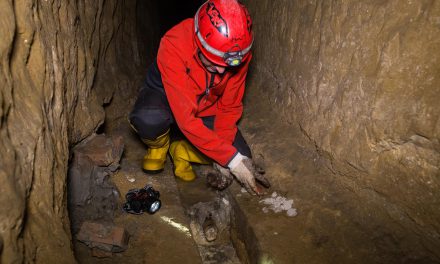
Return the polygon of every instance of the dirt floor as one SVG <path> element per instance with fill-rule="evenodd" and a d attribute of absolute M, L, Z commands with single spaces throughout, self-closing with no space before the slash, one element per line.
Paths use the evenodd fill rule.
<path fill-rule="evenodd" d="M 335 180 L 335 175 L 324 166 L 324 162 L 299 130 L 290 125 L 272 122 L 272 112 L 263 104 L 249 103 L 255 107 L 246 108 L 245 116 L 241 125 L 243 134 L 252 148 L 255 160 L 265 167 L 273 186 L 264 197 L 249 196 L 236 182 L 226 192 L 220 193 L 208 188 L 205 179 L 200 176 L 195 182 L 187 183 L 175 179 L 172 173 L 171 163 L 168 159 L 165 171 L 157 175 L 150 176 L 143 173 L 140 166 L 146 148 L 124 121 L 109 131 L 109 135 L 122 135 L 125 140 L 125 150 L 122 160 L 121 169 L 111 178 L 123 196 L 130 188 L 141 188 L 148 182 L 161 192 L 163 207 L 155 215 L 130 215 L 118 211 L 115 223 L 126 228 L 130 234 L 129 248 L 125 252 L 116 254 L 111 258 L 98 259 L 90 256 L 90 250 L 81 243 L 75 242 L 77 260 L 82 263 L 241 263 L 302 263 L 417 263 L 410 253 L 403 254 L 399 251 L 398 242 L 388 235 L 385 228 L 376 223 L 373 211 L 369 217 L 358 206 L 369 201 L 360 201 L 356 194 L 346 189 Z M 233 215 L 231 234 L 231 244 L 235 246 L 236 252 L 222 249 L 220 253 L 196 245 L 189 231 L 189 216 L 186 212 L 196 203 L 210 201 L 220 196 L 226 196 L 233 205 Z M 275 195 L 292 201 L 297 214 L 288 216 L 287 211 L 275 212 L 262 203 L 263 199 L 270 198 Z M 182 227 L 177 229 L 176 224 Z"/>
<path fill-rule="evenodd" d="M 112 258 L 99 259 L 91 256 L 89 248 L 79 242 L 75 243 L 78 262 L 83 263 L 200 263 L 199 255 L 195 244 L 188 231 L 178 229 L 169 224 L 171 222 L 187 227 L 189 222 L 181 204 L 176 182 L 169 166 L 160 174 L 153 176 L 146 176 L 142 171 L 140 166 L 145 150 L 142 142 L 137 139 L 128 126 L 122 126 L 112 131 L 111 135 L 123 135 L 125 140 L 125 151 L 122 160 L 120 170 L 111 177 L 121 193 L 120 208 L 116 215 L 115 224 L 125 228 L 130 234 L 128 249 L 124 252 L 115 254 Z M 153 215 L 146 214 L 138 215 L 127 214 L 122 211 L 122 205 L 125 200 L 124 198 L 129 189 L 142 188 L 147 184 L 151 184 L 155 189 L 159 190 L 161 195 L 162 207 L 159 212 Z"/>

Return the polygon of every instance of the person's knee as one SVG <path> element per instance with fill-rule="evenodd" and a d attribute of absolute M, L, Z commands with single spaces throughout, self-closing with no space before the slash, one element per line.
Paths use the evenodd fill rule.
<path fill-rule="evenodd" d="M 171 114 L 164 109 L 143 109 L 135 110 L 129 114 L 129 121 L 131 125 L 141 138 L 146 139 L 153 140 L 167 132 L 170 126 L 171 122 Z"/>

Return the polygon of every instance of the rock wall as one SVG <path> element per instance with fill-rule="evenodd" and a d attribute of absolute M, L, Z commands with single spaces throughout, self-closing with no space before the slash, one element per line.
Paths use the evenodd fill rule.
<path fill-rule="evenodd" d="M 66 179 L 70 147 L 94 133 L 103 122 L 105 117 L 103 105 L 107 105 L 121 93 L 126 96 L 131 93 L 136 74 L 140 73 L 140 66 L 146 65 L 145 57 L 152 54 L 158 41 L 157 31 L 153 28 L 144 32 L 142 38 L 137 38 L 140 30 L 149 26 L 154 18 L 154 4 L 138 3 L 143 1 L 100 0 L 96 1 L 24 0 L 6 0 L 0 2 L 0 177 L 1 192 L 0 201 L 0 241 L 1 263 L 74 263 L 72 250 L 66 199 Z M 143 47 L 145 39 L 151 40 Z"/>
<path fill-rule="evenodd" d="M 343 188 L 361 197 L 366 203 L 358 207 L 366 214 L 379 211 L 403 232 L 417 234 L 418 241 L 399 236 L 392 237 L 404 247 L 419 246 L 440 257 L 440 191 L 440 70 L 440 2 L 431 0 L 415 1 L 388 0 L 384 1 L 363 1 L 347 0 L 337 1 L 315 0 L 308 1 L 272 0 L 244 1 L 249 8 L 254 20 L 255 39 L 253 68 L 248 80 L 251 87 L 258 89 L 269 98 L 280 119 L 299 128 L 310 140 L 320 154 L 326 157 L 327 165 Z"/>

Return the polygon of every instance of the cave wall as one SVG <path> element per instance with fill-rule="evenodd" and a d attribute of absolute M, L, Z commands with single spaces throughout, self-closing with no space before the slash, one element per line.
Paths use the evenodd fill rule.
<path fill-rule="evenodd" d="M 27 0 L 6 0 L 0 2 L 0 173 L 1 194 L 0 199 L 0 241 L 1 263 L 20 263 L 24 262 L 47 263 L 67 263 L 74 262 L 66 201 L 66 179 L 70 147 L 94 133 L 104 121 L 105 115 L 103 105 L 107 105 L 120 94 L 132 94 L 135 81 L 158 44 L 158 32 L 153 28 L 145 31 L 155 18 L 154 4 L 138 1 L 106 0 L 93 1 Z M 146 38 L 151 41 L 144 44 Z"/>
<path fill-rule="evenodd" d="M 374 207 L 358 206 L 367 213 L 382 209 L 396 226 L 402 224 L 402 231 L 418 233 L 426 249 L 439 255 L 440 239 L 440 176 L 440 89 L 440 2 L 431 0 L 413 1 L 390 0 L 384 1 L 361 1 L 349 0 L 337 1 L 315 0 L 310 1 L 270 0 L 244 1 L 253 17 L 255 35 L 253 67 L 247 83 L 253 88 L 270 98 L 271 104 L 278 114 L 277 118 L 299 128 L 327 161 L 327 165 L 344 189 L 357 194 Z"/>

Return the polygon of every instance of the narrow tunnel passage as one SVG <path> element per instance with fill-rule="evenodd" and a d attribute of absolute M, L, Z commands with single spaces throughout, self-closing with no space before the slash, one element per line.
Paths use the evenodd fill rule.
<path fill-rule="evenodd" d="M 141 168 L 146 147 L 127 122 L 127 115 L 132 109 L 150 64 L 155 61 L 160 39 L 169 29 L 184 19 L 192 17 L 203 1 L 58 1 L 11 1 L 0 2 L 0 92 L 0 180 L 1 186 L 0 241 L 1 263 L 268 263 L 440 263 L 440 154 L 440 96 L 438 92 L 440 81 L 440 1 L 430 1 L 295 1 L 274 0 L 242 1 L 248 8 L 253 20 L 254 41 L 244 100 L 244 114 L 238 126 L 251 149 L 255 161 L 264 168 L 272 185 L 262 197 L 251 196 L 235 181 L 226 191 L 215 191 L 206 185 L 207 166 L 194 166 L 197 176 L 195 181 L 187 183 L 174 177 L 172 162 L 168 156 L 164 171 L 154 176 L 146 175 Z M 85 220 L 123 227 L 130 236 L 127 247 L 113 248 L 113 254 L 91 249 L 77 240 L 79 226 Z M 121 211 L 127 191 L 150 184 L 161 192 L 162 208 L 154 215 L 132 215 Z M 90 178 L 93 188 L 86 187 L 81 179 L 77 195 L 89 204 L 80 208 L 99 207 L 90 215 L 72 216 L 72 174 Z M 215 211 L 214 219 L 221 234 L 215 243 L 205 242 L 203 234 L 198 234 L 197 219 Z M 98 188 L 103 196 L 92 196 Z"/>

